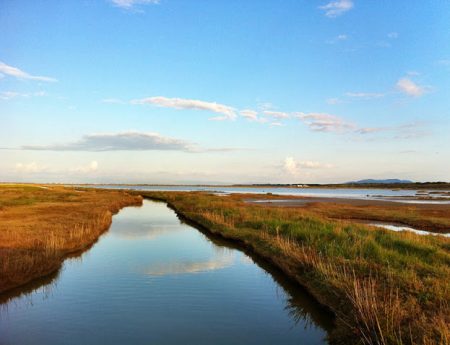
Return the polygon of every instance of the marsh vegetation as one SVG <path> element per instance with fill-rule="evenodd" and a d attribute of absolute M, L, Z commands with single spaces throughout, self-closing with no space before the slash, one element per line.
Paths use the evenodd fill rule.
<path fill-rule="evenodd" d="M 92 244 L 110 226 L 113 214 L 117 213 L 122 207 L 130 205 L 141 205 L 142 197 L 119 191 L 109 191 L 83 190 L 54 186 L 22 185 L 12 185 L 2 184 L 0 188 L 0 261 L 0 293 L 55 271 L 59 268 L 66 255 L 83 249 Z"/>
<path fill-rule="evenodd" d="M 1 277 L 0 292 L 56 271 L 67 256 L 91 245 L 110 226 L 112 215 L 125 206 L 142 204 L 142 197 L 165 201 L 177 211 L 180 217 L 199 227 L 205 232 L 237 243 L 243 248 L 281 270 L 284 275 L 307 289 L 314 298 L 333 312 L 337 322 L 330 334 L 330 341 L 338 343 L 385 344 L 449 344 L 450 334 L 450 239 L 442 236 L 422 236 L 408 232 L 394 232 L 355 222 L 355 220 L 387 221 L 418 226 L 442 232 L 448 231 L 450 213 L 447 205 L 366 205 L 323 203 L 309 203 L 300 207 L 281 207 L 277 204 L 263 203 L 256 204 L 247 202 L 249 195 L 237 194 L 225 196 L 196 192 L 162 192 L 122 191 L 52 186 L 22 185 L 1 185 L 0 190 L 0 263 Z M 271 201 L 281 198 L 275 195 L 259 196 Z M 196 269 L 210 266 L 209 262 L 204 265 L 195 265 Z M 149 272 L 162 272 L 154 267 Z"/>
<path fill-rule="evenodd" d="M 307 208 L 285 208 L 247 204 L 238 197 L 224 197 L 199 193 L 165 193 L 149 192 L 141 195 L 166 201 L 181 215 L 214 233 L 242 243 L 283 270 L 286 274 L 308 288 L 317 299 L 333 310 L 337 318 L 337 326 L 331 337 L 335 342 L 373 344 L 448 344 L 450 333 L 450 240 L 444 237 L 432 236 L 423 236 L 405 232 L 399 233 L 344 221 L 328 218 L 323 210 L 315 212 Z M 336 216 L 336 210 L 332 209 L 329 214 Z"/>

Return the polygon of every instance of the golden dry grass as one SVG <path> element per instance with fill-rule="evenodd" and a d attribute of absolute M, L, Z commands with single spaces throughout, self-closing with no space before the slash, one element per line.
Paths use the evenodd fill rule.
<path fill-rule="evenodd" d="M 8 185 L 2 184 L 0 188 L 0 277 L 0 293 L 9 289 L 26 283 L 33 279 L 50 273 L 59 268 L 66 255 L 83 249 L 94 243 L 101 234 L 110 227 L 113 214 L 117 213 L 122 207 L 130 205 L 141 205 L 142 197 L 118 191 L 80 190 L 56 186 L 18 185 Z"/>
<path fill-rule="evenodd" d="M 401 204 L 393 203 L 389 206 L 383 205 L 358 205 L 344 204 L 322 203 L 314 203 L 306 206 L 307 209 L 319 215 L 334 219 L 352 219 L 399 223 L 421 229 L 436 232 L 450 232 L 450 205 L 415 204 Z"/>

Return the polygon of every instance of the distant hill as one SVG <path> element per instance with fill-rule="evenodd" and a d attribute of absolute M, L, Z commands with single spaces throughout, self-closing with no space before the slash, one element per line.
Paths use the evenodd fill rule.
<path fill-rule="evenodd" d="M 399 184 L 412 183 L 414 182 L 410 180 L 390 179 L 377 180 L 375 179 L 363 179 L 363 180 L 347 182 L 350 184 Z"/>

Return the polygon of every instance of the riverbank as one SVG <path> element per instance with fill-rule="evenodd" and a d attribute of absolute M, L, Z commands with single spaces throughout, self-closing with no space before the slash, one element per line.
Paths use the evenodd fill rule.
<path fill-rule="evenodd" d="M 183 217 L 212 233 L 239 242 L 279 268 L 288 276 L 307 288 L 317 300 L 331 309 L 336 314 L 336 328 L 330 338 L 337 343 L 394 344 L 448 344 L 450 337 L 450 311 L 448 303 L 450 299 L 450 243 L 448 239 L 375 229 L 364 225 L 332 220 L 303 208 L 283 208 L 248 204 L 239 199 L 199 193 L 139 192 L 142 196 L 165 201 Z"/>
<path fill-rule="evenodd" d="M 70 254 L 84 249 L 93 244 L 103 232 L 109 228 L 112 220 L 112 216 L 125 206 L 138 205 L 142 203 L 142 197 L 119 191 L 81 190 L 59 186 L 1 184 L 0 189 L 0 262 L 0 293 L 24 284 L 57 271 L 65 258 Z"/>

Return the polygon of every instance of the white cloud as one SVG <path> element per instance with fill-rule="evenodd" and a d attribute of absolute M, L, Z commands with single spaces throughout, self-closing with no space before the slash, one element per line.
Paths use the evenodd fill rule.
<path fill-rule="evenodd" d="M 385 96 L 385 94 L 383 93 L 377 93 L 359 92 L 347 92 L 345 95 L 348 97 L 362 99 L 368 100 L 371 99 L 381 98 Z"/>
<path fill-rule="evenodd" d="M 286 173 L 293 175 L 297 175 L 304 169 L 328 169 L 333 167 L 333 165 L 331 164 L 326 164 L 315 161 L 298 161 L 296 160 L 292 157 L 286 157 L 284 161 L 283 168 Z"/>
<path fill-rule="evenodd" d="M 418 97 L 422 96 L 423 94 L 427 92 L 427 88 L 419 85 L 412 81 L 411 79 L 407 78 L 402 78 L 398 80 L 396 85 L 397 89 L 409 96 Z"/>
<path fill-rule="evenodd" d="M 348 11 L 352 9 L 354 5 L 352 0 L 339 0 L 335 1 L 332 1 L 325 5 L 319 7 L 319 9 L 324 10 L 326 16 L 329 17 L 333 18 L 339 16 Z"/>
<path fill-rule="evenodd" d="M 13 77 L 20 79 L 32 80 L 48 82 L 55 82 L 58 81 L 54 78 L 42 76 L 37 76 L 31 75 L 23 71 L 18 68 L 8 65 L 0 61 L 0 73 Z"/>
<path fill-rule="evenodd" d="M 121 133 L 99 134 L 92 134 L 83 136 L 80 140 L 70 143 L 41 146 L 22 146 L 22 150 L 68 151 L 95 151 L 99 152 L 106 151 L 133 151 L 158 150 L 192 151 L 196 147 L 191 143 L 177 139 L 165 137 L 157 133 L 123 132 Z"/>
<path fill-rule="evenodd" d="M 36 162 L 33 162 L 29 163 L 17 163 L 15 167 L 15 171 L 17 172 L 24 173 L 36 173 L 41 172 L 46 170 L 46 167 L 38 165 Z"/>
<path fill-rule="evenodd" d="M 294 116 L 299 119 L 307 125 L 311 130 L 321 132 L 331 132 L 340 133 L 355 130 L 356 126 L 352 123 L 348 122 L 341 118 L 334 115 L 323 113 L 298 113 Z"/>
<path fill-rule="evenodd" d="M 326 164 L 314 161 L 301 161 L 297 163 L 301 168 L 308 169 L 326 169 L 333 168 L 333 165 L 331 164 Z"/>
<path fill-rule="evenodd" d="M 72 168 L 72 172 L 83 173 L 87 173 L 96 172 L 98 169 L 98 162 L 96 161 L 92 161 L 91 163 L 85 166 L 80 166 L 73 169 Z"/>
<path fill-rule="evenodd" d="M 131 9 L 136 5 L 155 4 L 159 4 L 160 1 L 158 0 L 110 0 L 113 4 L 114 6 L 119 7 L 125 9 Z"/>
<path fill-rule="evenodd" d="M 257 119 L 258 112 L 253 110 L 247 109 L 245 109 L 240 111 L 240 115 L 250 120 L 254 121 L 258 120 Z"/>
<path fill-rule="evenodd" d="M 279 119 L 286 119 L 290 117 L 291 116 L 287 113 L 278 111 L 264 110 L 263 113 L 265 115 L 273 117 Z"/>
<path fill-rule="evenodd" d="M 292 175 L 294 175 L 298 173 L 298 169 L 297 164 L 293 157 L 286 157 L 284 163 L 284 170 L 288 173 Z"/>
<path fill-rule="evenodd" d="M 347 40 L 348 38 L 348 36 L 344 34 L 341 34 L 337 36 L 337 40 L 343 41 L 341 40 Z"/>
<path fill-rule="evenodd" d="M 46 95 L 47 94 L 43 91 L 41 91 L 33 93 L 21 93 L 10 91 L 3 91 L 5 92 L 0 92 L 0 99 L 3 100 L 9 100 L 14 98 L 23 97 L 41 97 Z"/>
<path fill-rule="evenodd" d="M 357 133 L 362 134 L 369 134 L 378 132 L 386 130 L 386 128 L 380 127 L 366 127 L 364 128 L 360 128 L 356 130 Z"/>
<path fill-rule="evenodd" d="M 170 98 L 159 96 L 153 97 L 133 100 L 130 102 L 133 104 L 151 104 L 156 106 L 168 108 L 183 109 L 189 109 L 213 112 L 214 113 L 220 114 L 223 116 L 212 118 L 212 120 L 234 120 L 236 117 L 236 113 L 234 108 L 229 106 L 217 103 L 191 99 L 174 98 Z"/>

